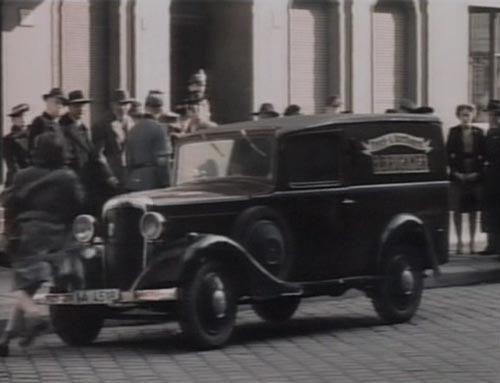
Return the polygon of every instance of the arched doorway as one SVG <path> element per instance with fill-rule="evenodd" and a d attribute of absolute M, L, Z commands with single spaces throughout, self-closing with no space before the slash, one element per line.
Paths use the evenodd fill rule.
<path fill-rule="evenodd" d="M 186 87 L 190 75 L 201 69 L 205 70 L 208 78 L 207 93 L 211 106 L 213 120 L 219 123 L 231 122 L 248 119 L 251 111 L 252 103 L 252 2 L 248 1 L 200 0 L 173 0 L 171 6 L 171 99 L 172 107 L 182 102 L 186 95 Z"/>

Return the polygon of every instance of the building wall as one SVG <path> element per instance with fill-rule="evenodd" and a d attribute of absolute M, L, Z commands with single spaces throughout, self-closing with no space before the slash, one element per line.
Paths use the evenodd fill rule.
<path fill-rule="evenodd" d="M 12 0 L 3 2 L 3 6 L 1 10 L 2 36 L 2 105 L 3 113 L 2 118 L 3 134 L 8 133 L 10 129 L 10 120 L 6 115 L 10 108 L 20 103 L 30 103 L 31 109 L 27 116 L 30 119 L 40 113 L 43 109 L 44 104 L 42 98 L 42 94 L 47 93 L 53 84 L 58 80 L 54 78 L 52 66 L 54 49 L 52 27 L 54 6 L 52 2 Z M 29 26 L 20 26 L 19 9 L 31 10 L 31 21 L 28 22 Z"/>
<path fill-rule="evenodd" d="M 211 90 L 217 119 L 224 122 L 244 119 L 263 102 L 272 102 L 280 113 L 290 101 L 289 63 L 290 35 L 289 12 L 294 3 L 290 0 L 266 0 L 218 1 L 204 2 L 211 5 L 208 40 L 210 75 L 214 86 Z M 500 7 L 498 0 L 397 0 L 413 8 L 413 42 L 416 53 L 412 60 L 415 79 L 413 87 L 415 101 L 433 106 L 447 127 L 455 123 L 454 109 L 457 104 L 468 101 L 468 78 L 469 6 Z M 4 0 L 2 11 L 2 100 L 4 133 L 8 131 L 9 122 L 4 113 L 15 104 L 27 101 L 32 107 L 32 116 L 37 114 L 44 108 L 41 96 L 53 86 L 69 84 L 71 79 L 64 80 L 62 67 L 67 61 L 59 30 L 61 0 Z M 110 41 L 106 42 L 109 54 L 106 74 L 108 91 L 118 87 L 125 88 L 138 98 L 143 99 L 150 88 L 164 90 L 166 104 L 170 105 L 171 69 L 171 37 L 170 24 L 172 0 L 114 0 L 109 7 Z M 331 4 L 330 78 L 329 89 L 345 98 L 346 108 L 361 113 L 372 112 L 373 57 L 371 36 L 373 19 L 373 9 L 378 0 L 316 0 Z M 32 10 L 30 26 L 20 26 L 19 9 Z"/>

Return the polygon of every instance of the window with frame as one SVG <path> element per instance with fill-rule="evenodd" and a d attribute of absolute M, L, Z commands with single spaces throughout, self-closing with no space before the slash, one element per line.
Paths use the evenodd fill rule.
<path fill-rule="evenodd" d="M 333 186 L 339 183 L 340 175 L 340 139 L 338 135 L 330 133 L 327 134 L 321 133 L 305 135 L 298 135 L 287 140 L 285 148 L 285 152 L 286 170 L 289 186 L 293 188 L 310 187 L 314 186 L 319 187 L 324 187 Z"/>
<path fill-rule="evenodd" d="M 469 38 L 469 99 L 472 104 L 476 105 L 478 113 L 477 118 L 478 122 L 488 122 L 488 114 L 484 110 L 487 104 L 490 99 L 500 98 L 500 8 L 480 8 L 470 7 Z"/>

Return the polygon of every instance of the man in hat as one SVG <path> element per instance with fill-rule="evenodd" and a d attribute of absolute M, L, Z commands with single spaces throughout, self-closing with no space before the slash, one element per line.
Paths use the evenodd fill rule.
<path fill-rule="evenodd" d="M 188 86 L 188 96 L 186 100 L 185 99 L 185 104 L 191 105 L 198 119 L 203 122 L 211 122 L 211 115 L 210 104 L 206 96 L 207 76 L 203 69 L 200 69 L 197 73 L 193 74 L 189 79 Z"/>
<path fill-rule="evenodd" d="M 343 103 L 341 97 L 338 95 L 332 95 L 327 98 L 325 108 L 325 113 L 334 115 L 342 113 L 341 110 Z"/>
<path fill-rule="evenodd" d="M 60 122 L 66 141 L 68 156 L 68 164 L 75 172 L 79 177 L 87 193 L 87 198 L 85 206 L 85 212 L 96 215 L 99 214 L 102 205 L 114 192 L 113 188 L 117 185 L 117 180 L 113 175 L 104 159 L 100 157 L 91 140 L 89 130 L 82 120 L 85 107 L 92 101 L 88 98 L 86 98 L 81 90 L 74 90 L 68 94 L 68 112 L 60 118 Z"/>
<path fill-rule="evenodd" d="M 155 189 L 169 186 L 169 166 L 167 144 L 167 136 L 165 127 L 158 122 L 158 119 L 162 113 L 163 103 L 161 98 L 156 94 L 149 94 L 146 99 L 145 106 L 145 113 L 135 126 L 130 130 L 126 144 L 127 174 L 127 179 L 125 187 L 128 191 L 135 191 Z"/>
<path fill-rule="evenodd" d="M 500 100 L 490 100 L 485 111 L 489 111 L 490 119 L 490 126 L 486 135 L 486 162 L 484 179 L 482 203 L 483 207 L 482 216 L 482 221 L 483 231 L 487 233 L 487 247 L 478 254 L 485 255 L 492 254 L 500 250 L 500 148 Z"/>
<path fill-rule="evenodd" d="M 262 103 L 259 109 L 259 111 L 253 113 L 253 115 L 257 117 L 258 120 L 273 118 L 279 117 L 279 113 L 276 112 L 273 104 L 271 103 L 265 102 L 267 103 Z"/>
<path fill-rule="evenodd" d="M 129 109 L 134 100 L 130 98 L 125 90 L 117 89 L 113 94 L 110 113 L 101 121 L 94 126 L 92 130 L 92 139 L 97 151 L 104 156 L 113 174 L 116 178 L 118 188 L 122 188 L 125 181 L 125 171 L 126 167 L 125 158 L 125 146 L 129 130 L 133 127 L 134 122 L 128 114 Z"/>
<path fill-rule="evenodd" d="M 30 157 L 28 147 L 28 137 L 24 115 L 29 109 L 29 104 L 20 104 L 13 107 L 8 115 L 11 119 L 12 123 L 11 132 L 3 138 L 3 156 L 6 164 L 7 170 L 5 185 L 7 187 L 11 185 L 14 177 L 18 170 L 25 168 L 30 164 Z"/>
<path fill-rule="evenodd" d="M 63 139 L 61 128 L 59 120 L 64 111 L 67 101 L 67 97 L 60 88 L 52 88 L 49 93 L 43 95 L 46 107 L 44 112 L 33 120 L 28 130 L 28 145 L 30 153 L 32 153 L 36 144 L 36 138 L 41 134 L 47 132 L 53 132 L 62 139 Z M 66 159 L 67 154 L 66 152 L 65 157 Z"/>

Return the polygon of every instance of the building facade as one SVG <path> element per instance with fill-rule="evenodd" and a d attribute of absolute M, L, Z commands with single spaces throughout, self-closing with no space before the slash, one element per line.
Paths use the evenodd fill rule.
<path fill-rule="evenodd" d="M 41 95 L 54 86 L 61 86 L 64 90 L 83 89 L 94 101 L 86 118 L 90 122 L 95 121 L 107 108 L 111 91 L 116 88 L 125 88 L 136 98 L 143 99 L 149 89 L 163 89 L 168 106 L 172 106 L 184 100 L 188 77 L 202 67 L 208 73 L 208 91 L 212 106 L 214 120 L 221 123 L 248 119 L 262 102 L 272 102 L 280 112 L 289 104 L 299 104 L 305 113 L 323 112 L 326 97 L 337 93 L 345 102 L 344 108 L 359 113 L 383 112 L 398 105 L 402 98 L 410 99 L 418 104 L 432 106 L 448 127 L 455 122 L 454 109 L 457 104 L 471 102 L 483 107 L 490 98 L 500 98 L 500 0 L 108 0 L 2 0 L 1 5 L 1 109 L 3 134 L 10 129 L 6 113 L 14 105 L 25 101 L 31 105 L 31 118 L 43 109 Z M 483 112 L 479 120 L 486 121 Z"/>

